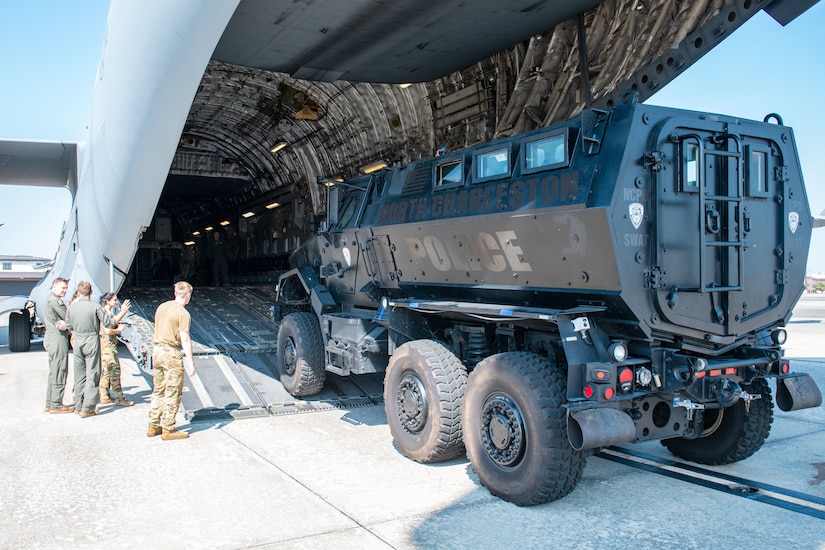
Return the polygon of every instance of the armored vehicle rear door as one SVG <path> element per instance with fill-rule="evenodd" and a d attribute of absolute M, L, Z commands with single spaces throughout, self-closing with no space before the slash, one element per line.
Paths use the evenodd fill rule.
<path fill-rule="evenodd" d="M 785 295 L 784 286 L 787 276 L 783 246 L 785 231 L 796 231 L 792 213 L 788 212 L 782 199 L 785 172 L 781 147 L 773 140 L 756 136 L 761 125 L 727 123 L 718 121 L 674 118 L 665 123 L 656 140 L 656 151 L 646 156 L 646 162 L 653 173 L 655 222 L 652 242 L 653 264 L 649 284 L 655 291 L 658 312 L 670 323 L 705 332 L 708 340 L 725 343 L 731 337 L 767 324 Z"/>

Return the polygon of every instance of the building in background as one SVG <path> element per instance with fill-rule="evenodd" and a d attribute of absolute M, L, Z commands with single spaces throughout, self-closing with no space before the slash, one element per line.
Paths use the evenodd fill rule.
<path fill-rule="evenodd" d="M 17 295 L 29 295 L 35 285 L 47 272 L 51 264 L 51 260 L 47 258 L 17 255 L 10 255 L 4 256 L 0 255 L 0 298 Z"/>
<path fill-rule="evenodd" d="M 825 292 L 825 273 L 819 273 L 806 276 L 805 281 L 805 286 L 806 292 L 813 292 L 820 293 Z"/>

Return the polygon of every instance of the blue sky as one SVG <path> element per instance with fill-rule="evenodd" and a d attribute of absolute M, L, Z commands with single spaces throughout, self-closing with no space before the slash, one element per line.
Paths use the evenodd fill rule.
<path fill-rule="evenodd" d="M 101 55 L 109 0 L 83 0 L 75 3 L 62 0 L 4 0 L 0 27 L 0 49 L 3 53 L 3 75 L 0 90 L 0 138 L 16 138 L 45 140 L 86 141 L 91 111 L 91 101 L 98 61 Z M 0 255 L 27 255 L 53 258 L 56 252 L 61 229 L 70 209 L 70 195 L 65 190 L 0 186 L 0 238 Z"/>
<path fill-rule="evenodd" d="M 825 210 L 825 116 L 821 98 L 825 83 L 821 52 L 825 51 L 825 2 L 820 2 L 785 28 L 761 12 L 647 102 L 656 104 L 721 113 L 761 120 L 768 113 L 777 112 L 794 129 L 811 206 L 815 214 Z M 84 0 L 76 3 L 63 0 L 5 0 L 0 21 L 0 51 L 4 52 L 3 84 L 0 88 L 0 137 L 76 141 L 85 141 L 91 106 L 91 97 L 105 29 L 109 0 Z M 0 255 L 19 254 L 54 257 L 60 230 L 70 207 L 68 192 L 0 186 L 0 251 Z M 825 228 L 815 231 L 808 267 L 808 272 L 825 272 Z"/>

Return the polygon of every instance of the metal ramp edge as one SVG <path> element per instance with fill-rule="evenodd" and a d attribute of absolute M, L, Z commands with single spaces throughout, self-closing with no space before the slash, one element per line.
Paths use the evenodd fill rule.
<path fill-rule="evenodd" d="M 263 398 L 245 375 L 242 368 L 229 356 L 223 354 L 195 355 L 194 358 L 197 374 L 194 378 L 186 375 L 181 403 L 185 416 L 190 422 L 228 420 L 269 416 L 269 410 Z"/>

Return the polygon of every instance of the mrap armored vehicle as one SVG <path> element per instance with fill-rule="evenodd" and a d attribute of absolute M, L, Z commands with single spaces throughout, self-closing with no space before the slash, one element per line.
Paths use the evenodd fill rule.
<path fill-rule="evenodd" d="M 706 464 L 728 464 L 757 452 L 768 436 L 774 413 L 769 377 L 776 380 L 776 403 L 784 411 L 820 406 L 822 394 L 810 376 L 791 372 L 782 351 L 786 324 L 803 288 L 812 221 L 791 129 L 774 113 L 761 122 L 636 104 L 632 99 L 610 110 L 587 110 L 575 120 L 368 175 L 329 187 L 327 226 L 290 256 L 291 270 L 280 276 L 278 294 L 279 329 L 277 362 L 283 384 L 295 397 L 319 392 L 327 372 L 343 375 L 384 372 L 384 399 L 388 424 L 399 451 L 419 462 L 435 462 L 466 453 L 482 484 L 495 495 L 523 506 L 542 503 L 567 495 L 580 479 L 587 456 L 602 446 L 658 439 L 677 457 Z"/>

